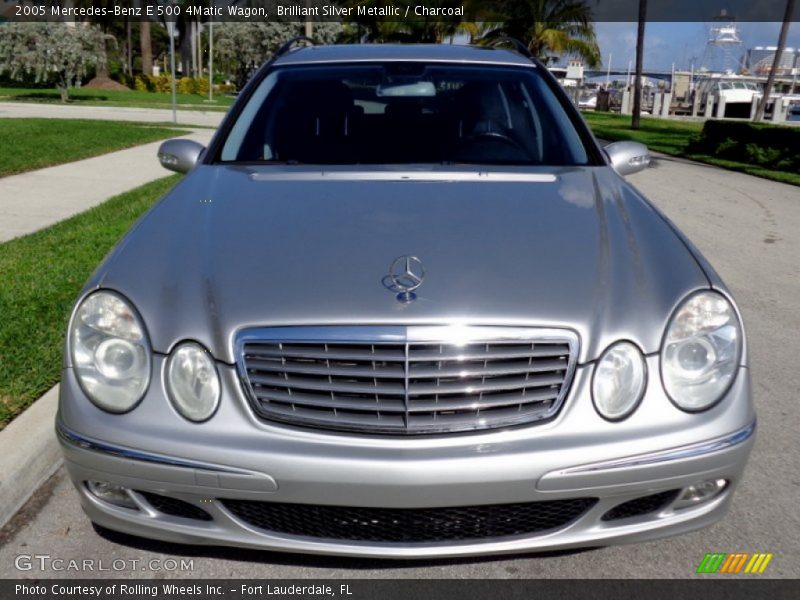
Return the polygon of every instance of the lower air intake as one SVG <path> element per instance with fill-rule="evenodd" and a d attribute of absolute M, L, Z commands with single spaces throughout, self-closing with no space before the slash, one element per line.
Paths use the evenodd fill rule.
<path fill-rule="evenodd" d="M 314 538 L 392 543 L 442 542 L 526 535 L 561 528 L 581 516 L 597 502 L 595 498 L 572 499 L 524 503 L 437 508 L 405 509 L 310 505 L 241 500 L 222 500 L 223 505 L 238 518 L 250 525 L 267 531 Z"/>
<path fill-rule="evenodd" d="M 641 497 L 618 505 L 604 514 L 601 520 L 608 521 L 623 519 L 647 514 L 661 509 L 671 502 L 679 494 L 677 489 Z"/>
<path fill-rule="evenodd" d="M 205 511 L 187 502 L 177 499 L 149 492 L 138 491 L 137 493 L 141 494 L 153 508 L 162 513 L 167 515 L 197 520 L 211 521 L 212 517 Z"/>

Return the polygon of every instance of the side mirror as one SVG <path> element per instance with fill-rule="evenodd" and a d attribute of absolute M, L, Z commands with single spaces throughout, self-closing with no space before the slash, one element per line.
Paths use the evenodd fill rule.
<path fill-rule="evenodd" d="M 631 141 L 622 141 L 607 145 L 604 149 L 610 160 L 612 166 L 620 175 L 624 176 L 641 171 L 649 165 L 651 160 L 651 156 L 646 146 L 640 143 Z"/>
<path fill-rule="evenodd" d="M 186 139 L 171 139 L 162 143 L 158 151 L 158 157 L 161 165 L 166 169 L 180 173 L 188 173 L 196 164 L 201 154 L 205 148 L 197 142 Z"/>

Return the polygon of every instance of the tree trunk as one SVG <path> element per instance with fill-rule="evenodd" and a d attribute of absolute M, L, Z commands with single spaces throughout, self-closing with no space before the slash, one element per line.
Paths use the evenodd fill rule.
<path fill-rule="evenodd" d="M 125 70 L 127 75 L 132 75 L 132 27 L 131 20 L 127 17 L 125 18 L 126 40 L 126 49 L 125 54 L 126 62 L 126 66 Z"/>
<path fill-rule="evenodd" d="M 142 20 L 140 23 L 140 45 L 142 64 L 142 72 L 147 75 L 153 75 L 153 65 L 152 46 L 150 25 L 150 21 L 146 20 Z"/>
<path fill-rule="evenodd" d="M 643 67 L 643 57 L 645 28 L 647 5 L 647 0 L 639 0 L 639 7 L 637 37 L 636 54 L 636 62 L 633 105 L 632 113 L 631 128 L 638 130 L 640 127 L 641 105 L 642 88 L 641 83 Z"/>
<path fill-rule="evenodd" d="M 199 60 L 198 51 L 199 53 L 199 26 L 196 19 L 191 21 L 192 38 L 192 42 L 191 46 L 192 50 L 192 65 L 191 76 L 196 77 L 198 72 Z"/>
<path fill-rule="evenodd" d="M 67 103 L 69 100 L 68 83 L 63 75 L 60 75 L 57 80 L 56 86 L 59 92 L 62 103 Z"/>
<path fill-rule="evenodd" d="M 98 78 L 109 78 L 108 57 L 106 34 L 106 30 L 104 26 L 101 30 L 103 35 L 101 36 L 100 47 L 100 59 L 97 63 L 95 77 Z"/>
<path fill-rule="evenodd" d="M 181 66 L 182 76 L 188 76 L 191 70 L 192 54 L 192 31 L 191 22 L 181 18 L 177 23 L 177 29 L 179 33 L 180 60 Z"/>
<path fill-rule="evenodd" d="M 794 10 L 795 0 L 787 0 L 786 9 L 782 26 L 780 31 L 778 43 L 773 62 L 761 100 L 758 105 L 754 119 L 754 121 L 758 122 L 763 120 L 766 107 L 773 87 L 776 74 L 778 68 L 786 45 L 786 40 L 790 23 Z M 773 119 L 775 112 L 775 108 L 773 108 Z"/>

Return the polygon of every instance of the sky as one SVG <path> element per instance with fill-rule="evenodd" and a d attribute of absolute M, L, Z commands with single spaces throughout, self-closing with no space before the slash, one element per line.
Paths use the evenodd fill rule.
<path fill-rule="evenodd" d="M 697 69 L 703 60 L 711 24 L 699 22 L 651 22 L 646 25 L 644 65 L 645 69 L 662 70 L 670 70 L 674 62 L 676 69 L 689 69 L 693 60 Z M 603 67 L 607 67 L 610 54 L 612 68 L 626 69 L 630 60 L 635 65 L 635 53 L 637 24 L 628 22 L 620 23 L 596 22 L 595 28 L 603 60 Z M 747 49 L 757 46 L 776 46 L 781 23 L 742 22 L 737 24 L 740 36 L 744 43 L 736 52 L 737 60 Z M 800 48 L 800 23 L 794 22 L 790 26 L 786 47 Z"/>

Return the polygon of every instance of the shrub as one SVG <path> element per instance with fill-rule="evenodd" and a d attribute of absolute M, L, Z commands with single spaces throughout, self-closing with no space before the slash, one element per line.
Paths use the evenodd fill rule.
<path fill-rule="evenodd" d="M 163 93 L 171 92 L 171 84 L 172 80 L 170 76 L 165 74 L 162 75 L 150 77 L 152 83 L 154 87 L 154 91 L 158 92 Z"/>
<path fill-rule="evenodd" d="M 129 74 L 125 73 L 119 73 L 114 79 L 120 83 L 132 89 L 135 89 L 135 77 Z"/>
<path fill-rule="evenodd" d="M 715 154 L 721 155 L 727 152 L 733 148 L 737 145 L 736 141 L 730 138 L 726 138 L 718 144 L 715 151 Z"/>
<path fill-rule="evenodd" d="M 778 149 L 770 147 L 762 147 L 753 143 L 745 145 L 745 151 L 748 158 L 748 162 L 764 166 L 770 166 L 778 162 L 782 154 L 782 151 Z"/>
<path fill-rule="evenodd" d="M 194 94 L 196 91 L 196 84 L 194 79 L 189 77 L 183 77 L 178 80 L 177 85 L 177 92 L 181 94 Z"/>
<path fill-rule="evenodd" d="M 155 87 L 153 82 L 153 78 L 144 74 L 140 74 L 135 77 L 134 82 L 134 89 L 138 91 L 155 92 Z"/>
<path fill-rule="evenodd" d="M 716 120 L 707 120 L 704 125 L 701 135 L 690 143 L 687 149 L 689 153 L 709 155 L 733 161 L 766 167 L 775 170 L 794 172 L 800 171 L 800 128 L 758 123 Z"/>
<path fill-rule="evenodd" d="M 209 82 L 207 78 L 197 78 L 193 81 L 195 81 L 195 89 L 194 93 L 203 96 L 207 96 L 209 91 Z"/>
<path fill-rule="evenodd" d="M 134 78 L 121 81 L 137 91 L 142 91 L 168 93 L 171 92 L 171 77 L 166 74 L 155 76 L 151 76 L 143 74 L 139 74 Z M 209 87 L 209 83 L 207 78 L 198 78 L 182 77 L 176 83 L 176 91 L 180 94 L 197 94 L 203 96 L 208 95 Z"/>

